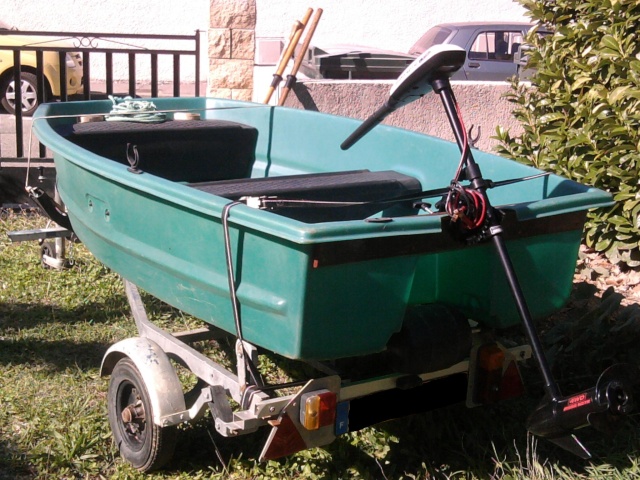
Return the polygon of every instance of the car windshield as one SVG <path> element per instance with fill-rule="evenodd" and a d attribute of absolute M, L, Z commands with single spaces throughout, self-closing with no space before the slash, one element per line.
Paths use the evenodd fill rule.
<path fill-rule="evenodd" d="M 443 43 L 451 33 L 451 29 L 443 27 L 433 27 L 426 32 L 409 50 L 409 54 L 414 55 L 418 55 L 422 53 L 432 46 Z"/>

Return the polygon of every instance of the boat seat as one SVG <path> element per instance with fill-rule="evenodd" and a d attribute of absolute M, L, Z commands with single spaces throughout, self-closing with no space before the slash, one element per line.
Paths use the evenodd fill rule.
<path fill-rule="evenodd" d="M 158 123 L 141 123 L 122 121 L 108 121 L 79 123 L 57 127 L 58 132 L 77 145 L 106 158 L 128 165 L 127 154 L 128 144 L 137 146 L 140 170 L 174 181 L 195 182 L 245 178 L 250 176 L 255 157 L 255 150 L 258 134 L 257 129 L 243 124 L 221 120 L 181 120 Z"/>
<path fill-rule="evenodd" d="M 244 197 L 274 197 L 280 200 L 305 200 L 311 202 L 306 205 L 293 206 L 289 204 L 278 205 L 277 202 L 272 202 L 265 208 L 276 213 L 308 223 L 364 219 L 384 209 L 396 215 L 415 213 L 408 201 L 382 205 L 368 202 L 386 200 L 405 195 L 421 192 L 422 188 L 420 181 L 413 177 L 394 171 L 353 170 L 349 171 L 233 180 L 189 184 L 193 188 L 236 201 Z M 316 203 L 321 201 L 346 202 L 365 202 L 364 204 L 341 206 L 333 205 L 329 206 Z"/>

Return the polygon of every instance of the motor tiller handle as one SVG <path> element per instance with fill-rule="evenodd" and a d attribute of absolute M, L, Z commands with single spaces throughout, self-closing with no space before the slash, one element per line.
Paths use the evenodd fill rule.
<path fill-rule="evenodd" d="M 386 103 L 363 122 L 340 146 L 342 150 L 347 150 L 352 146 L 391 113 L 397 109 L 420 98 L 432 90 L 432 81 L 436 78 L 447 78 L 457 71 L 464 63 L 466 56 L 465 50 L 459 47 L 451 45 L 437 45 L 428 49 L 409 65 L 398 78 L 390 90 L 390 95 Z"/>

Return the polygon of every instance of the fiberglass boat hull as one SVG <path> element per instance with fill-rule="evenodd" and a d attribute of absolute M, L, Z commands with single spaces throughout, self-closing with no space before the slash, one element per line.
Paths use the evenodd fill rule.
<path fill-rule="evenodd" d="M 491 244 L 467 245 L 454 239 L 442 226 L 448 220 L 441 214 L 405 212 L 389 220 L 345 220 L 308 223 L 241 204 L 229 209 L 229 234 L 244 339 L 287 357 L 301 359 L 328 359 L 368 354 L 383 350 L 393 333 L 401 328 L 407 306 L 439 302 L 457 308 L 480 324 L 501 329 L 520 322 L 507 283 Z M 41 142 L 54 152 L 59 191 L 77 235 L 100 261 L 152 295 L 225 331 L 236 332 L 229 290 L 221 213 L 230 200 L 192 187 L 193 181 L 170 180 L 149 172 L 136 173 L 123 164 L 105 158 L 79 146 L 60 133 L 82 115 L 109 113 L 111 101 L 46 104 L 37 111 L 34 127 Z M 203 122 L 215 119 L 236 122 L 257 129 L 255 159 L 250 166 L 251 178 L 364 169 L 374 171 L 391 170 L 418 179 L 424 190 L 448 186 L 461 155 L 453 143 L 381 125 L 346 152 L 338 146 L 359 123 L 354 120 L 317 113 L 225 100 L 197 98 L 153 99 L 158 109 L 199 111 Z M 569 297 L 586 210 L 610 204 L 610 195 L 552 175 L 490 190 L 490 200 L 504 212 L 505 240 L 533 316 L 543 317 L 562 307 Z M 488 153 L 474 152 L 485 177 L 496 181 L 535 174 L 536 170 Z"/>

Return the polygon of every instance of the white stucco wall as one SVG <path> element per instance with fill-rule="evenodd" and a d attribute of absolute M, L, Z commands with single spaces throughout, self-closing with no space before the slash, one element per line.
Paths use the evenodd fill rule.
<path fill-rule="evenodd" d="M 323 14 L 312 43 L 319 44 L 357 44 L 404 52 L 430 27 L 439 23 L 458 21 L 489 21 L 493 20 L 526 21 L 524 8 L 514 0 L 447 0 L 443 1 L 429 0 L 316 0 L 312 2 L 305 0 L 256 0 L 257 13 L 256 37 L 287 37 L 294 21 L 301 18 L 308 7 L 323 9 Z"/>
<path fill-rule="evenodd" d="M 65 31 L 115 33 L 192 35 L 197 30 L 203 31 L 202 44 L 201 74 L 206 81 L 208 66 L 206 33 L 209 27 L 209 0 L 36 0 L 1 0 L 0 19 L 22 30 Z M 114 74 L 116 79 L 127 80 L 126 59 L 114 58 Z M 159 73 L 161 81 L 172 81 L 171 62 L 160 60 Z M 194 79 L 194 62 L 186 61 L 181 64 L 183 79 Z M 105 78 L 100 60 L 96 57 L 96 66 L 92 65 L 92 77 L 96 79 Z M 150 79 L 149 68 L 141 68 L 137 75 L 137 79 L 142 81 Z M 165 44 L 147 45 L 153 48 L 168 48 Z"/>
<path fill-rule="evenodd" d="M 431 27 L 439 23 L 469 21 L 528 21 L 523 7 L 514 0 L 447 0 L 443 1 L 427 0 L 316 0 L 312 3 L 305 0 L 256 0 L 257 11 L 256 39 L 267 38 L 288 38 L 293 22 L 302 18 L 307 8 L 323 8 L 323 13 L 311 43 L 318 46 L 341 44 L 354 44 L 401 52 L 405 52 Z M 271 82 L 275 67 L 255 67 L 254 78 L 254 100 L 261 102 Z"/>

